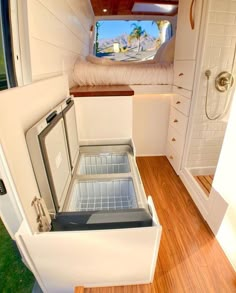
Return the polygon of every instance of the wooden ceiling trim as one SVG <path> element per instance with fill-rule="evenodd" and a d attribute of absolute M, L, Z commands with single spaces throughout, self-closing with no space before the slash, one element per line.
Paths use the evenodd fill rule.
<path fill-rule="evenodd" d="M 112 10 L 112 15 L 117 15 L 118 13 L 119 3 L 120 2 L 116 0 L 112 0 L 111 3 L 112 3 L 112 7 L 111 12 Z"/>
<path fill-rule="evenodd" d="M 178 0 L 126 0 L 91 0 L 91 4 L 93 8 L 95 16 L 101 16 L 122 15 L 172 15 L 170 16 L 177 14 L 175 13 L 170 14 L 166 13 L 164 14 L 156 13 L 144 13 L 146 12 L 140 13 L 133 13 L 132 10 L 134 3 L 158 4 L 177 5 L 178 5 Z M 107 12 L 104 12 L 103 9 L 107 9 Z"/>
<path fill-rule="evenodd" d="M 178 5 L 179 2 L 174 0 L 170 1 L 166 0 L 167 1 L 163 0 L 158 1 L 156 0 L 149 0 L 145 1 L 141 0 L 133 0 L 133 3 L 140 3 L 151 4 L 170 5 Z"/>

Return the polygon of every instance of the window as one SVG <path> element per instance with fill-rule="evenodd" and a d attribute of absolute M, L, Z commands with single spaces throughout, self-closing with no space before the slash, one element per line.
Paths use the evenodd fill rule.
<path fill-rule="evenodd" d="M 15 76 L 14 69 L 12 53 L 11 38 L 10 30 L 9 11 L 9 5 L 8 1 L 2 0 L 0 0 L 0 90 L 2 90 L 7 89 L 7 88 L 16 86 Z"/>
<path fill-rule="evenodd" d="M 130 61 L 149 60 L 153 59 L 158 49 L 160 48 L 161 44 L 168 40 L 172 37 L 172 27 L 170 22 L 165 20 L 156 21 L 144 20 L 137 21 L 133 20 L 103 20 L 96 23 L 95 39 L 94 44 L 94 55 L 101 57 L 119 61 Z"/>

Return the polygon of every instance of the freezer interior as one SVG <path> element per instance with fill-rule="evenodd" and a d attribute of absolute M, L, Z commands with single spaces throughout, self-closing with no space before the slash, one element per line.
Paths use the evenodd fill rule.
<path fill-rule="evenodd" d="M 127 153 L 102 153 L 92 154 L 86 153 L 88 154 L 81 154 L 80 159 L 80 161 L 78 169 L 78 174 L 81 175 L 102 174 L 126 173 L 130 172 L 130 169 L 128 157 Z"/>
<path fill-rule="evenodd" d="M 87 181 L 79 181 L 75 183 L 72 191 L 70 204 L 69 205 L 69 211 L 90 211 L 113 210 L 138 208 L 138 206 L 134 186 L 133 181 L 130 177 L 126 179 L 105 180 L 97 181 L 93 180 Z"/>

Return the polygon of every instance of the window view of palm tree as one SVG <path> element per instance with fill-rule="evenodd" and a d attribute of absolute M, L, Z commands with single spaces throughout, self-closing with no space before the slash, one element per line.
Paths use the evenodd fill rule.
<path fill-rule="evenodd" d="M 8 88 L 7 77 L 6 75 L 4 55 L 3 44 L 1 34 L 0 37 L 0 90 L 3 90 Z M 0 24 L 0 32 L 1 30 L 1 22 Z"/>
<path fill-rule="evenodd" d="M 127 61 L 149 60 L 153 59 L 157 51 L 163 43 L 172 37 L 172 27 L 170 22 L 165 20 L 157 21 L 144 20 L 140 21 L 128 20 L 130 21 L 120 20 L 105 20 L 103 21 L 97 21 L 96 26 L 94 48 L 94 53 L 97 57 L 108 58 L 112 60 Z"/>
<path fill-rule="evenodd" d="M 10 10 L 9 6 L 10 4 L 10 0 L 0 0 L 0 90 L 3 90 L 12 87 L 16 86 L 16 81 L 14 64 L 13 60 L 12 37 L 11 33 L 10 16 Z"/>

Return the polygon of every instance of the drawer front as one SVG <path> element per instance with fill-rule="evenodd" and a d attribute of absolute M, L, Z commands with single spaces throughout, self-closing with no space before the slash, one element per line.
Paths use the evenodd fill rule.
<path fill-rule="evenodd" d="M 182 155 L 185 139 L 185 137 L 180 134 L 171 126 L 169 126 L 168 135 L 168 143 L 178 154 L 180 156 Z"/>
<path fill-rule="evenodd" d="M 172 96 L 171 102 L 172 106 L 184 114 L 184 115 L 188 116 L 189 115 L 190 105 L 190 100 L 180 95 L 176 94 Z"/>
<path fill-rule="evenodd" d="M 189 99 L 191 99 L 192 95 L 192 91 L 184 89 L 184 88 L 176 86 L 173 86 L 173 91 L 176 95 L 177 94 L 181 95 Z"/>
<path fill-rule="evenodd" d="M 167 150 L 166 152 L 167 158 L 177 174 L 179 174 L 181 163 L 181 156 L 178 155 L 172 147 L 168 144 L 167 145 Z"/>
<path fill-rule="evenodd" d="M 171 109 L 170 118 L 170 122 L 169 124 L 178 131 L 181 135 L 185 136 L 186 131 L 188 122 L 188 118 L 180 112 L 174 108 L 172 106 Z"/>
<path fill-rule="evenodd" d="M 193 86 L 194 73 L 195 65 L 195 61 L 175 61 L 174 66 L 174 85 L 178 87 L 182 87 L 183 88 L 191 91 Z"/>

